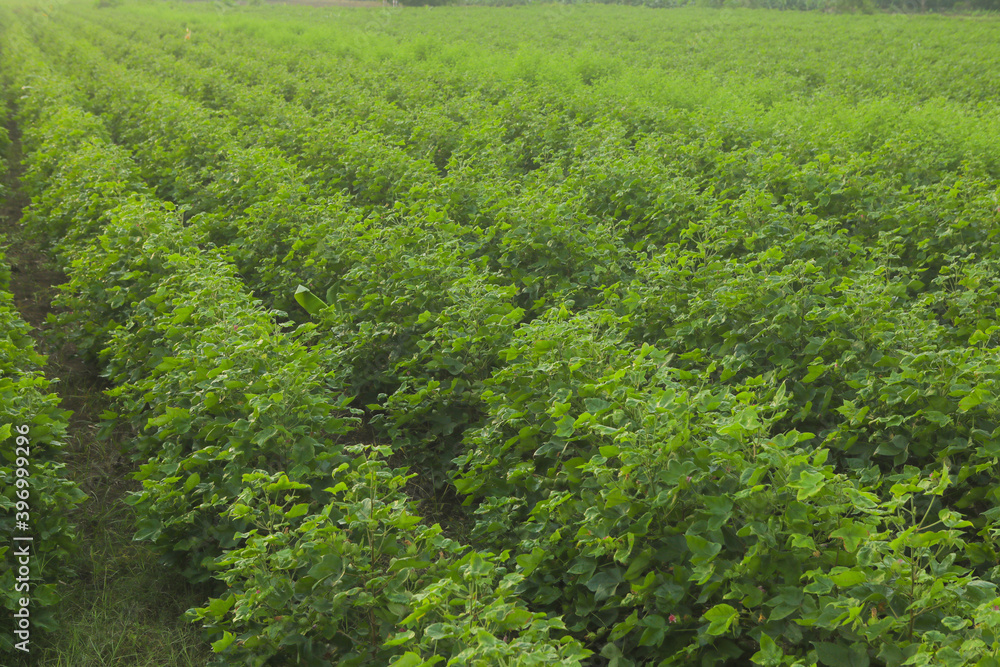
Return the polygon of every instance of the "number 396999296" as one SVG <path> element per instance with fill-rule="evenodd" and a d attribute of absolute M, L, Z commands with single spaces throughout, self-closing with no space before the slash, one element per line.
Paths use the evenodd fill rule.
<path fill-rule="evenodd" d="M 16 488 L 15 517 L 17 527 L 21 530 L 26 530 L 29 519 L 29 499 L 30 495 L 29 484 L 30 443 L 28 436 L 29 428 L 26 424 L 15 428 L 18 434 L 15 441 L 15 484 Z"/>

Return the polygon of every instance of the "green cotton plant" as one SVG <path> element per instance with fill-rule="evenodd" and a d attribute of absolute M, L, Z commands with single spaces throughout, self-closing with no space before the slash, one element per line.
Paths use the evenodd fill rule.
<path fill-rule="evenodd" d="M 912 466 L 885 479 L 889 499 L 877 504 L 875 494 L 864 494 L 841 502 L 852 502 L 868 516 L 865 520 L 849 519 L 830 535 L 836 542 L 834 568 L 822 567 L 829 556 L 819 548 L 814 556 L 819 567 L 803 572 L 804 587 L 799 593 L 804 614 L 798 622 L 802 627 L 830 631 L 850 641 L 816 643 L 813 657 L 826 666 L 875 659 L 886 665 L 967 664 L 991 665 L 1000 644 L 996 642 L 995 625 L 981 620 L 995 602 L 996 584 L 977 575 L 976 569 L 959 564 L 976 551 L 969 523 L 940 503 L 953 481 L 947 467 L 927 476 Z M 776 650 L 785 638 L 772 635 L 776 645 L 769 645 L 753 658 L 759 664 L 778 664 Z M 978 534 L 992 541 L 992 529 Z"/>
<path fill-rule="evenodd" d="M 390 663 L 393 667 L 439 664 L 484 667 L 491 665 L 519 666 L 552 665 L 581 665 L 592 653 L 565 634 L 565 626 L 560 618 L 529 610 L 520 600 L 519 588 L 524 576 L 508 572 L 497 564 L 506 561 L 509 554 L 482 553 L 472 551 L 450 564 L 447 575 L 416 593 L 412 599 L 413 612 L 400 622 L 408 629 L 387 642 L 416 647 Z M 432 656 L 423 662 L 425 655 Z"/>
<path fill-rule="evenodd" d="M 27 209 L 24 216 L 25 224 L 31 225 L 32 233 L 42 235 L 53 245 L 60 240 L 70 243 L 81 237 L 90 236 L 98 232 L 106 214 L 129 196 L 145 196 L 149 189 L 137 177 L 127 153 L 113 144 L 94 142 L 85 143 L 76 149 L 60 155 L 58 167 L 51 176 L 46 176 L 43 169 L 29 165 L 24 182 L 46 188 L 33 199 L 32 206 Z M 49 145 L 49 149 L 62 150 L 57 147 Z M 53 188 L 52 182 L 61 184 Z"/>
<path fill-rule="evenodd" d="M 553 313 L 521 331 L 506 353 L 508 365 L 487 382 L 486 400 L 492 418 L 469 436 L 470 452 L 456 460 L 461 470 L 455 482 L 459 490 L 480 499 L 475 534 L 488 545 L 516 550 L 525 593 L 551 612 L 565 614 L 568 627 L 611 659 L 665 658 L 679 648 L 679 634 L 665 642 L 666 633 L 650 631 L 657 619 L 690 618 L 697 608 L 683 596 L 683 584 L 668 599 L 647 599 L 652 590 L 662 591 L 672 577 L 656 566 L 654 559 L 674 562 L 678 577 L 688 548 L 684 528 L 696 515 L 698 494 L 690 497 L 688 505 L 677 503 L 683 489 L 719 484 L 713 496 L 740 479 L 732 443 L 715 454 L 716 462 L 703 450 L 700 459 L 683 455 L 685 444 L 728 399 L 703 389 L 689 397 L 669 374 L 666 356 L 647 346 L 636 354 L 623 350 L 612 319 Z M 736 534 L 723 526 L 734 505 L 721 499 L 710 505 L 704 521 L 716 542 L 739 543 Z M 760 429 L 763 415 L 748 406 L 726 431 L 726 438 Z M 710 555 L 718 553 L 701 534 L 691 534 L 692 545 Z M 653 614 L 640 622 L 639 610 L 649 605 Z"/>
<path fill-rule="evenodd" d="M 114 207 L 105 212 L 102 225 L 85 232 L 81 230 L 65 239 L 59 246 L 60 257 L 69 267 L 70 279 L 55 300 L 64 310 L 56 318 L 66 329 L 65 335 L 75 343 L 82 353 L 97 359 L 112 332 L 126 323 L 135 304 L 155 292 L 169 258 L 203 241 L 196 231 L 181 225 L 175 207 L 141 194 L 109 204 Z"/>
<path fill-rule="evenodd" d="M 582 309 L 595 300 L 605 285 L 616 283 L 628 276 L 633 256 L 615 225 L 582 211 L 583 196 L 576 191 L 567 192 L 547 184 L 540 176 L 541 184 L 525 183 L 523 193 L 518 197 L 509 199 L 494 215 L 484 230 L 482 243 L 475 253 L 489 258 L 491 268 L 506 275 L 519 290 L 518 305 L 527 310 L 542 299 L 574 299 Z"/>
<path fill-rule="evenodd" d="M 972 302 L 967 290 L 947 288 L 941 275 L 931 283 L 936 289 L 929 293 L 926 271 L 910 268 L 897 257 L 899 237 L 881 235 L 877 246 L 865 246 L 842 235 L 826 237 L 825 245 L 833 261 L 803 260 L 787 262 L 791 249 L 778 244 L 765 251 L 723 261 L 711 255 L 714 242 L 699 241 L 703 247 L 694 252 L 673 246 L 638 268 L 642 281 L 611 293 L 608 303 L 631 317 L 630 338 L 673 350 L 688 368 L 699 369 L 705 356 L 717 359 L 723 383 L 761 372 L 768 383 L 787 382 L 796 407 L 786 418 L 787 425 L 816 432 L 823 438 L 837 433 L 831 444 L 845 464 L 863 466 L 872 455 L 904 456 L 895 463 L 904 463 L 909 436 L 897 429 L 881 427 L 881 418 L 897 427 L 922 405 L 932 414 L 921 430 L 929 437 L 909 451 L 925 458 L 933 450 L 956 402 L 947 396 L 952 388 L 934 388 L 933 374 L 942 372 L 941 360 L 969 355 L 968 340 L 978 330 L 977 342 L 989 340 L 990 321 L 972 313 L 991 312 L 989 290 Z M 825 228 L 814 219 L 796 239 L 820 238 Z M 932 359 L 938 368 L 894 370 L 901 360 L 915 359 L 922 366 Z M 991 270 L 984 265 L 967 284 L 984 284 Z M 947 322 L 947 302 L 955 316 L 963 309 L 961 329 Z"/>
<path fill-rule="evenodd" d="M 314 484 L 333 467 L 341 441 L 357 421 L 348 407 L 351 397 L 332 393 L 329 385 L 337 383 L 335 369 L 323 368 L 328 358 L 308 350 L 301 338 L 287 334 L 239 288 L 224 266 L 203 256 L 200 267 L 191 255 L 166 259 L 164 276 L 154 293 L 135 305 L 135 317 L 111 337 L 106 353 L 110 375 L 118 385 L 109 393 L 118 400 L 114 420 L 132 423 L 138 434 L 133 446 L 136 459 L 147 459 L 137 474 L 144 487 L 129 500 L 139 512 L 138 538 L 150 540 L 173 558 L 191 559 L 184 570 L 197 579 L 206 577 L 200 561 L 232 545 L 241 524 L 219 524 L 212 519 L 240 493 L 242 475 L 253 470 L 284 471 L 297 480 L 309 480 Z M 324 499 L 321 487 L 316 486 L 316 500 Z"/>
<path fill-rule="evenodd" d="M 242 663 L 259 666 L 275 661 L 326 661 L 342 665 L 383 664 L 401 665 L 438 664 L 467 665 L 514 664 L 529 645 L 535 656 L 529 664 L 579 665 L 587 653 L 579 644 L 563 636 L 561 622 L 527 610 L 514 596 L 517 578 L 498 568 L 495 555 L 475 552 L 444 536 L 440 527 L 423 524 L 401 491 L 410 476 L 385 466 L 389 447 L 349 446 L 349 455 L 332 473 L 329 503 L 317 508 L 308 504 L 309 487 L 277 474 L 251 473 L 244 477 L 245 488 L 227 513 L 248 524 L 245 544 L 216 559 L 213 575 L 229 585 L 228 594 L 188 613 L 219 639 L 212 644 L 221 664 Z"/>
<path fill-rule="evenodd" d="M 227 253 L 249 285 L 258 287 L 269 306 L 288 312 L 292 319 L 305 321 L 294 298 L 294 292 L 300 284 L 312 289 L 317 296 L 324 300 L 350 264 L 358 246 L 371 248 L 373 243 L 368 230 L 379 223 L 374 220 L 363 221 L 362 212 L 350 207 L 343 196 L 326 197 L 305 203 L 279 192 L 275 197 L 254 204 L 236 215 L 218 211 L 195 218 L 191 221 L 206 230 L 209 240 L 227 249 Z"/>
<path fill-rule="evenodd" d="M 128 152 L 110 142 L 100 119 L 75 107 L 60 106 L 43 123 L 22 111 L 21 117 L 28 127 L 24 140 L 26 153 L 25 173 L 21 178 L 24 190 L 32 196 L 32 204 L 24 212 L 24 224 L 35 234 L 54 244 L 67 235 L 71 238 L 94 233 L 103 215 L 128 195 L 146 193 L 149 189 L 139 180 Z M 45 89 L 36 92 L 45 95 Z"/>
<path fill-rule="evenodd" d="M 385 411 L 371 421 L 384 431 L 411 468 L 420 471 L 420 480 L 436 493 L 441 493 L 449 486 L 451 463 L 459 450 L 465 430 L 476 425 L 486 410 L 481 397 L 484 382 L 500 363 L 497 353 L 509 340 L 525 316 L 524 311 L 513 304 L 516 289 L 512 286 L 501 287 L 480 276 L 470 275 L 455 282 L 448 290 L 452 303 L 438 312 L 425 311 L 416 319 L 420 334 L 415 343 L 415 350 L 397 362 L 393 370 L 401 383 L 396 390 L 382 400 L 379 407 Z"/>
<path fill-rule="evenodd" d="M 453 327 L 442 324 L 440 333 L 435 333 L 435 313 L 477 320 L 489 316 L 476 310 L 504 310 L 508 292 L 500 276 L 489 271 L 485 259 L 472 261 L 460 240 L 440 230 L 407 225 L 371 225 L 360 235 L 352 237 L 340 247 L 331 244 L 325 252 L 331 264 L 334 260 L 347 268 L 327 290 L 326 301 L 331 305 L 317 317 L 320 341 L 340 349 L 345 364 L 351 371 L 348 383 L 366 406 L 378 403 L 380 394 L 392 395 L 405 383 L 407 374 L 415 375 L 417 380 L 440 379 L 446 369 L 438 366 L 422 370 L 414 362 L 426 353 L 427 338 L 444 335 Z M 481 295 L 485 303 L 476 304 L 475 295 Z M 414 245 L 427 251 L 413 253 Z"/>
<path fill-rule="evenodd" d="M 509 363 L 487 382 L 488 419 L 467 438 L 469 452 L 458 459 L 457 487 L 477 502 L 475 536 L 491 548 L 510 549 L 524 581 L 520 588 L 544 610 L 565 616 L 568 629 L 613 664 L 627 665 L 653 660 L 676 665 L 704 659 L 751 660 L 772 665 L 814 661 L 834 665 L 958 646 L 957 617 L 970 618 L 993 596 L 994 584 L 961 562 L 989 562 L 989 556 L 966 532 L 976 527 L 984 538 L 992 534 L 925 496 L 942 496 L 951 485 L 939 476 L 922 478 L 916 467 L 886 481 L 876 467 L 839 472 L 829 448 L 810 446 L 814 434 L 775 430 L 793 397 L 780 386 L 775 391 L 759 376 L 734 389 L 717 390 L 705 380 L 716 368 L 712 362 L 702 376 L 671 366 L 671 356 L 650 346 L 626 352 L 611 316 L 553 314 L 521 330 L 505 353 Z M 935 526 L 925 517 L 938 516 L 942 526 Z"/>

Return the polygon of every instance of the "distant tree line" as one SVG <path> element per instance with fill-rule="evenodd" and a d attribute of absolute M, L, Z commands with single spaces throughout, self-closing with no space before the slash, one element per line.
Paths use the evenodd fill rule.
<path fill-rule="evenodd" d="M 660 8 L 673 8 L 687 6 L 696 6 L 718 8 L 761 8 L 790 10 L 869 13 L 880 12 L 905 13 L 967 13 L 1000 11 L 1000 0 L 585 0 L 589 2 L 644 6 Z M 512 5 L 547 4 L 550 0 L 401 0 L 401 4 L 416 5 L 432 5 L 451 4 L 507 6 Z M 578 0 L 562 0 L 562 4 L 577 4 Z"/>

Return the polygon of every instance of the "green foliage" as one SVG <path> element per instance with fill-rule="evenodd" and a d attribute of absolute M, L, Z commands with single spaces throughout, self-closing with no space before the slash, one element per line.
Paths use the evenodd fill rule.
<path fill-rule="evenodd" d="M 997 378 L 998 315 L 996 74 L 988 38 L 994 22 L 679 10 L 668 17 L 641 9 L 565 6 L 512 9 L 504 14 L 517 39 L 495 30 L 494 11 L 346 12 L 330 23 L 319 10 L 237 7 L 227 12 L 142 4 L 102 12 L 71 6 L 48 20 L 24 19 L 5 38 L 5 82 L 21 93 L 31 225 L 54 244 L 71 277 L 61 300 L 77 346 L 104 362 L 117 402 L 106 428 L 129 428 L 144 488 L 133 497 L 140 529 L 187 577 L 228 583 L 227 591 L 189 614 L 206 627 L 221 665 L 328 661 L 346 664 L 696 664 L 826 665 L 993 664 L 997 643 Z M 421 519 L 413 498 L 448 498 L 465 499 L 440 526 Z"/>
<path fill-rule="evenodd" d="M 147 431 L 133 443 L 137 459 L 148 460 L 139 470 L 144 489 L 131 500 L 140 515 L 137 537 L 149 540 L 173 554 L 200 563 L 203 556 L 232 545 L 233 535 L 243 525 L 215 521 L 213 516 L 233 502 L 242 487 L 242 476 L 249 470 L 286 471 L 297 480 L 312 480 L 329 472 L 338 449 L 336 443 L 354 424 L 344 398 L 328 395 L 327 384 L 335 381 L 335 373 L 318 354 L 310 353 L 301 342 L 282 333 L 268 314 L 260 311 L 226 277 L 226 266 L 189 255 L 166 258 L 155 292 L 134 305 L 133 319 L 111 337 L 107 351 L 109 374 L 118 386 L 110 394 L 120 398 L 116 421 L 132 423 L 137 431 Z M 190 576 L 201 579 L 206 575 L 197 567 Z"/>
<path fill-rule="evenodd" d="M 229 584 L 228 596 L 213 599 L 208 606 L 193 610 L 193 616 L 224 638 L 213 646 L 224 663 L 264 664 L 266 659 L 328 661 L 343 665 L 382 664 L 420 664 L 448 658 L 450 664 L 577 664 L 588 653 L 575 642 L 550 637 L 550 631 L 563 629 L 561 622 L 527 610 L 515 595 L 519 577 L 498 566 L 495 555 L 471 551 L 443 535 L 440 526 L 422 524 L 401 493 L 407 478 L 387 468 L 383 460 L 391 451 L 355 445 L 332 473 L 331 502 L 320 508 L 298 502 L 310 487 L 260 473 L 246 475 L 244 490 L 228 513 L 249 525 L 245 546 L 231 551 L 215 562 L 216 576 Z"/>

